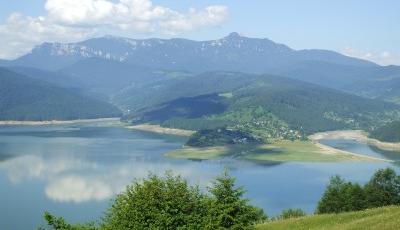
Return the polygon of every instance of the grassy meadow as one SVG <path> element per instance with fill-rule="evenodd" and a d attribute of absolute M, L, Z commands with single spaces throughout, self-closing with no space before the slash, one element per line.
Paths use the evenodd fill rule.
<path fill-rule="evenodd" d="M 280 140 L 270 144 L 261 145 L 254 149 L 247 155 L 243 157 L 248 160 L 257 161 L 275 161 L 282 162 L 286 161 L 309 162 L 329 162 L 350 160 L 354 160 L 353 156 L 333 151 L 328 151 L 322 148 L 314 143 L 310 141 L 300 141 Z"/>
<path fill-rule="evenodd" d="M 375 229 L 384 230 L 399 229 L 400 223 L 400 206 L 390 206 L 386 207 L 378 208 L 361 211 L 336 214 L 332 214 L 316 215 L 290 219 L 273 221 L 255 226 L 257 230 L 284 230 L 288 229 L 295 230 L 302 230 L 321 229 L 328 230 L 365 229 Z"/>
<path fill-rule="evenodd" d="M 186 147 L 167 153 L 166 156 L 170 157 L 179 158 L 205 160 L 211 160 L 226 156 L 242 158 L 248 160 L 258 162 L 285 162 L 289 161 L 302 162 L 330 162 L 356 160 L 368 160 L 361 157 L 343 153 L 343 152 L 332 149 L 326 149 L 310 141 L 299 141 L 279 140 L 271 144 L 251 145 L 253 144 L 237 145 L 226 145 L 222 146 L 198 148 L 190 147 Z"/>

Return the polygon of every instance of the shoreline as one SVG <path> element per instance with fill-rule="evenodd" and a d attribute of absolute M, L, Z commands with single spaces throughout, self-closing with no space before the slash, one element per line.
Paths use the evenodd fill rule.
<path fill-rule="evenodd" d="M 394 162 L 391 160 L 385 159 L 377 157 L 370 156 L 361 154 L 355 153 L 348 151 L 337 149 L 327 145 L 321 144 L 320 142 L 316 141 L 312 141 L 314 145 L 321 149 L 321 153 L 330 155 L 331 153 L 332 155 L 339 154 L 346 155 L 351 157 L 355 159 L 352 160 L 371 160 L 375 161 Z"/>
<path fill-rule="evenodd" d="M 195 133 L 195 131 L 189 130 L 180 129 L 170 128 L 161 127 L 160 125 L 142 124 L 138 125 L 136 125 L 126 126 L 125 128 L 142 131 L 169 135 L 182 136 L 186 137 L 190 136 Z"/>
<path fill-rule="evenodd" d="M 86 123 L 101 122 L 105 122 L 118 121 L 121 119 L 117 117 L 114 118 L 104 118 L 86 119 L 66 120 L 57 120 L 37 121 L 22 121 L 12 120 L 0 121 L 0 125 L 3 126 L 12 126 L 21 125 L 32 126 L 53 125 L 74 124 Z"/>
<path fill-rule="evenodd" d="M 349 139 L 358 141 L 358 142 L 374 146 L 378 148 L 383 150 L 394 151 L 400 151 L 400 143 L 398 143 L 382 142 L 376 139 L 370 138 L 367 135 L 365 131 L 359 130 L 341 130 L 337 131 L 330 131 L 317 133 L 313 134 L 308 137 L 311 140 L 315 142 L 319 142 L 319 140 L 324 139 Z"/>

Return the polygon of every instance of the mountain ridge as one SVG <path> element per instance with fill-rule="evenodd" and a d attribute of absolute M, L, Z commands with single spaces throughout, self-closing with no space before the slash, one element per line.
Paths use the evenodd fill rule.
<path fill-rule="evenodd" d="M 50 56 L 57 60 L 51 60 L 51 70 L 59 69 L 80 60 L 87 58 L 94 57 L 134 64 L 143 65 L 154 68 L 169 69 L 178 69 L 199 72 L 218 70 L 224 70 L 239 71 L 247 65 L 241 65 L 246 58 L 249 59 L 248 64 L 254 63 L 247 70 L 251 72 L 260 73 L 268 72 L 268 70 L 276 65 L 286 65 L 292 63 L 297 63 L 306 60 L 313 60 L 318 61 L 323 60 L 334 63 L 361 66 L 379 66 L 369 61 L 349 57 L 333 51 L 314 49 L 295 50 L 283 44 L 278 43 L 266 38 L 251 38 L 242 36 L 234 32 L 220 39 L 202 41 L 198 41 L 180 38 L 162 39 L 158 38 L 140 39 L 136 39 L 112 36 L 107 35 L 102 37 L 94 38 L 75 43 L 50 43 L 46 42 L 36 47 L 29 53 L 12 61 L 12 65 L 18 65 L 33 66 L 44 68 L 49 68 L 49 63 L 45 64 L 40 62 L 41 58 Z M 195 63 L 203 64 L 202 68 L 187 68 L 187 63 Z M 264 68 L 258 67 L 260 63 L 264 65 Z M 233 64 L 239 64 L 239 69 Z M 216 66 L 221 69 L 215 69 Z"/>
<path fill-rule="evenodd" d="M 335 89 L 370 98 L 376 98 L 400 104 L 400 92 L 393 90 L 391 86 L 392 82 L 397 85 L 400 80 L 400 66 L 381 66 L 366 60 L 349 57 L 333 51 L 316 49 L 295 50 L 283 44 L 276 43 L 266 38 L 251 38 L 242 36 L 237 33 L 232 33 L 227 36 L 216 40 L 198 41 L 180 38 L 162 39 L 157 38 L 141 39 L 134 39 L 108 35 L 75 43 L 44 43 L 34 48 L 30 53 L 12 61 L 3 62 L 3 65 L 10 67 L 19 66 L 31 67 L 64 73 L 72 74 L 77 81 L 96 84 L 96 90 L 102 91 L 94 93 L 102 93 L 113 94 L 122 87 L 150 80 L 154 77 L 158 79 L 162 76 L 153 73 L 171 71 L 186 72 L 197 74 L 205 72 L 224 71 L 240 72 L 254 74 L 269 74 L 283 76 Z M 86 67 L 82 63 L 90 63 Z M 104 73 L 99 73 L 102 68 Z M 103 98 L 114 96 L 107 95 Z M 115 77 L 113 73 L 118 73 Z"/>

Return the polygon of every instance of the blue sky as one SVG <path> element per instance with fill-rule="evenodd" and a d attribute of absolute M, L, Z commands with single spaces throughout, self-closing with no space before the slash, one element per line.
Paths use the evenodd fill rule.
<path fill-rule="evenodd" d="M 0 4 L 0 35 L 9 36 L 9 40 L 1 41 L 4 45 L 17 39 L 17 43 L 7 47 L 7 53 L 0 53 L 0 57 L 10 57 L 20 55 L 31 47 L 45 40 L 67 42 L 108 33 L 136 38 L 153 37 L 181 37 L 199 40 L 217 39 L 235 31 L 250 37 L 267 37 L 277 42 L 286 44 L 293 48 L 298 49 L 316 48 L 333 50 L 350 55 L 372 60 L 384 64 L 400 64 L 400 1 L 392 0 L 371 1 L 365 0 L 337 0 L 333 1 L 315 0 L 246 1 L 204 0 L 206 1 L 180 0 L 171 1 L 163 0 L 102 0 L 116 5 L 121 2 L 133 2 L 132 6 L 151 3 L 149 10 L 159 6 L 173 12 L 141 21 L 139 26 L 134 23 L 121 30 L 121 23 L 124 25 L 138 19 L 131 15 L 121 19 L 113 25 L 104 24 L 109 18 L 100 16 L 93 17 L 87 16 L 81 20 L 73 20 L 67 17 L 74 7 L 82 8 L 78 5 L 64 8 L 66 0 L 2 0 Z M 43 30 L 46 26 L 54 28 L 39 36 L 35 37 L 35 29 L 29 28 L 21 28 L 21 24 L 32 24 L 40 16 L 44 17 L 39 31 Z M 29 36 L 35 38 L 33 43 L 26 38 L 18 40 L 15 30 L 29 31 Z M 209 6 L 220 6 L 225 8 L 215 8 L 211 16 L 204 13 Z M 19 18 L 10 23 L 6 20 L 16 12 L 20 13 Z M 164 25 L 163 21 L 176 22 L 176 18 L 180 19 L 179 23 Z M 95 2 L 100 0 L 79 0 L 77 4 L 84 2 Z M 133 11 L 132 12 L 145 15 L 145 11 Z M 47 1 L 52 3 L 50 7 L 44 8 Z M 197 10 L 193 14 L 189 13 L 191 7 Z M 66 17 L 59 16 L 65 13 Z M 10 37 L 11 32 L 16 34 Z M 15 46 L 15 51 L 11 50 Z"/>

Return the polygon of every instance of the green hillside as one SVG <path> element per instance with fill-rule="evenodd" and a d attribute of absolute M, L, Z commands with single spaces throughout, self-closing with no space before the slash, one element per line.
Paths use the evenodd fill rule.
<path fill-rule="evenodd" d="M 387 207 L 371 209 L 363 211 L 334 214 L 318 215 L 282 220 L 273 221 L 263 224 L 257 225 L 255 229 L 262 230 L 277 230 L 281 229 L 284 230 L 288 229 L 295 230 L 306 230 L 319 229 L 330 230 L 361 229 L 375 229 L 384 230 L 399 229 L 400 223 L 400 206 L 389 206 Z"/>
<path fill-rule="evenodd" d="M 143 86 L 130 89 L 119 96 L 126 100 L 116 100 L 132 112 L 126 119 L 139 123 L 147 122 L 160 124 L 169 127 L 198 130 L 225 127 L 235 129 L 245 130 L 258 136 L 263 132 L 267 137 L 294 138 L 290 133 L 297 133 L 293 136 L 298 138 L 299 134 L 308 134 L 321 131 L 340 129 L 361 129 L 370 130 L 400 117 L 399 106 L 375 100 L 363 98 L 312 84 L 286 78 L 268 75 L 256 75 L 227 72 L 211 72 L 195 76 L 190 76 L 153 83 Z"/>
<path fill-rule="evenodd" d="M 115 107 L 105 102 L 99 101 L 80 94 L 74 91 L 59 87 L 46 82 L 41 81 L 18 74 L 5 69 L 0 68 L 0 120 L 33 120 L 37 121 L 46 120 L 67 120 L 95 118 L 114 117 L 120 116 L 120 111 Z"/>

